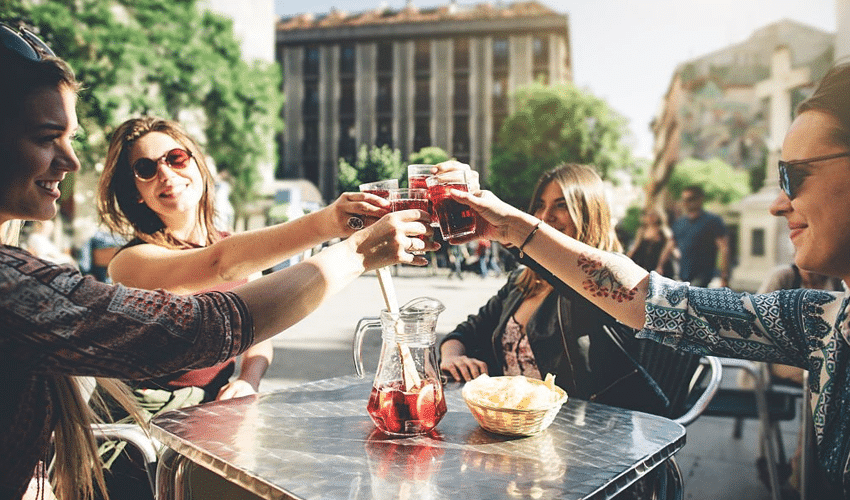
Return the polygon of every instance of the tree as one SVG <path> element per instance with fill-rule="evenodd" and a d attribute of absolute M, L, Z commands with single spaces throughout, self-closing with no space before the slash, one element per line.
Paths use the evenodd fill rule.
<path fill-rule="evenodd" d="M 82 134 L 78 150 L 84 170 L 103 162 L 110 133 L 127 118 L 144 114 L 156 115 L 183 122 L 203 145 L 220 169 L 229 171 L 234 181 L 232 200 L 238 211 L 253 195 L 258 175 L 256 165 L 271 161 L 274 154 L 274 135 L 283 126 L 279 114 L 283 100 L 280 90 L 280 71 L 277 64 L 243 62 L 230 19 L 201 9 L 197 0 L 53 0 L 49 2 L 31 2 L 8 0 L 0 9 L 0 18 L 9 21 L 23 21 L 36 27 L 58 55 L 67 60 L 84 86 L 77 105 Z"/>
<path fill-rule="evenodd" d="M 621 141 L 627 132 L 625 119 L 611 110 L 605 102 L 569 84 L 545 86 L 538 83 L 521 88 L 513 96 L 515 112 L 505 119 L 495 142 L 488 180 L 491 189 L 505 201 L 516 206 L 524 206 L 531 195 L 536 181 L 543 172 L 565 162 L 570 162 L 594 165 L 604 179 L 612 169 L 624 167 L 630 163 L 630 153 Z"/>
<path fill-rule="evenodd" d="M 405 166 L 401 159 L 401 154 L 399 150 L 393 149 L 386 145 L 368 147 L 364 144 L 359 148 L 354 165 L 349 164 L 344 158 L 340 158 L 339 165 L 338 187 L 340 192 L 351 191 L 359 191 L 359 184 L 389 179 L 401 179 L 402 176 L 406 176 Z"/>
<path fill-rule="evenodd" d="M 443 162 L 448 161 L 450 158 L 447 152 L 441 148 L 432 146 L 430 147 L 425 147 L 416 152 L 412 153 L 411 154 L 408 160 L 410 164 L 419 164 L 434 165 Z"/>
<path fill-rule="evenodd" d="M 725 205 L 741 199 L 750 193 L 749 174 L 746 170 L 737 169 L 717 158 L 706 161 L 694 159 L 686 159 L 676 165 L 670 178 L 667 188 L 674 199 L 678 199 L 685 187 L 696 184 L 704 189 L 706 202 L 715 202 Z"/>

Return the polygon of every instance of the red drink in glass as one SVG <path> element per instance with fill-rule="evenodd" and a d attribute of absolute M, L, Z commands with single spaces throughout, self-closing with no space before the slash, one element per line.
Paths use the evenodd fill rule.
<path fill-rule="evenodd" d="M 410 189 L 428 189 L 426 179 L 431 176 L 431 171 L 434 166 L 429 164 L 413 164 L 408 166 L 408 183 Z M 439 223 L 429 199 L 429 207 L 428 211 L 431 215 L 431 227 L 439 227 Z"/>
<path fill-rule="evenodd" d="M 418 209 L 430 213 L 430 202 L 428 199 L 428 191 L 424 189 L 395 189 L 390 191 L 389 196 L 389 200 L 392 204 L 392 211 L 397 211 L 411 209 Z M 425 241 L 425 235 L 418 236 L 418 238 Z M 413 253 L 425 253 L 423 252 L 410 252 Z"/>
<path fill-rule="evenodd" d="M 388 179 L 390 180 L 385 180 L 362 184 L 358 187 L 361 192 L 370 193 L 383 198 L 388 199 L 390 190 L 398 188 L 398 179 Z"/>
<path fill-rule="evenodd" d="M 389 190 L 371 189 L 369 190 L 360 190 L 363 192 L 372 194 L 381 197 L 385 199 L 388 199 L 389 195 Z"/>
<path fill-rule="evenodd" d="M 387 434 L 396 435 L 424 434 L 433 429 L 446 413 L 447 410 L 440 383 L 424 380 L 420 386 L 412 388 L 410 392 L 405 392 L 401 381 L 380 387 L 373 387 L 367 406 L 367 411 L 378 429 Z"/>
<path fill-rule="evenodd" d="M 431 175 L 422 175 L 418 174 L 416 175 L 410 175 L 408 178 L 409 187 L 412 189 L 427 189 L 426 179 Z"/>
<path fill-rule="evenodd" d="M 469 206 L 458 202 L 451 197 L 449 190 L 454 189 L 462 191 L 468 191 L 467 183 L 447 183 L 445 184 L 433 184 L 429 186 L 429 195 L 439 222 L 442 235 L 445 240 L 461 237 L 474 233 L 476 229 L 475 214 Z"/>

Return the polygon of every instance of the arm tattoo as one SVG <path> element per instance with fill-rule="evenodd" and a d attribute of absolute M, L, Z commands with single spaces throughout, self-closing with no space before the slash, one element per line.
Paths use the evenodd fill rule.
<path fill-rule="evenodd" d="M 585 273 L 589 277 L 582 284 L 585 290 L 589 291 L 592 296 L 599 297 L 609 297 L 617 302 L 630 301 L 634 299 L 636 292 L 634 288 L 630 289 L 623 285 L 617 277 L 614 268 L 604 266 L 602 260 L 598 255 L 583 253 L 578 258 L 578 265 Z"/>

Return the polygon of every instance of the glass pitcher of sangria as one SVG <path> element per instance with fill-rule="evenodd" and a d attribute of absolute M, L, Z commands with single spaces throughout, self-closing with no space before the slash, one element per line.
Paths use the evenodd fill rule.
<path fill-rule="evenodd" d="M 446 308 L 438 300 L 429 298 L 418 298 L 400 308 L 398 314 L 383 310 L 379 319 L 365 318 L 358 323 L 354 343 L 354 360 L 358 376 L 363 377 L 362 344 L 365 332 L 380 326 L 382 334 L 382 346 L 375 377 L 367 407 L 368 413 L 379 430 L 390 435 L 406 436 L 426 433 L 433 429 L 446 413 L 446 406 L 436 353 L 436 329 L 437 317 Z"/>

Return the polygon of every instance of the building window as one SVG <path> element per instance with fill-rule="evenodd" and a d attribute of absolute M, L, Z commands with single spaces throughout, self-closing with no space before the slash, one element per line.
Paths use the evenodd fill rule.
<path fill-rule="evenodd" d="M 492 105 L 495 113 L 505 113 L 507 110 L 508 95 L 507 94 L 508 78 L 506 74 L 494 75 L 492 91 Z"/>
<path fill-rule="evenodd" d="M 754 228 L 751 232 L 751 256 L 764 256 L 766 252 L 765 243 L 765 229 L 761 228 Z"/>
<path fill-rule="evenodd" d="M 430 80 L 429 76 L 417 76 L 415 80 L 415 111 L 417 114 L 422 113 L 430 113 L 431 92 L 430 87 Z"/>
<path fill-rule="evenodd" d="M 347 43 L 340 46 L 340 65 L 339 69 L 341 75 L 353 75 L 355 71 L 356 47 L 353 43 Z"/>
<path fill-rule="evenodd" d="M 468 116 L 462 115 L 457 115 L 454 117 L 453 138 L 453 143 L 452 154 L 459 159 L 463 156 L 468 158 L 470 149 L 469 124 Z"/>
<path fill-rule="evenodd" d="M 339 111 L 340 115 L 354 115 L 355 111 L 355 84 L 353 78 L 344 78 L 340 80 L 340 92 Z"/>
<path fill-rule="evenodd" d="M 376 146 L 381 146 L 386 145 L 391 148 L 393 147 L 392 132 L 392 116 L 384 116 L 377 119 L 377 129 Z"/>
<path fill-rule="evenodd" d="M 417 73 L 422 72 L 430 72 L 431 60 L 431 41 L 426 39 L 427 40 L 416 40 L 415 45 L 414 68 Z"/>
<path fill-rule="evenodd" d="M 454 79 L 454 110 L 456 113 L 461 112 L 468 113 L 470 106 L 469 84 L 469 80 L 468 76 L 462 75 L 456 75 Z"/>
<path fill-rule="evenodd" d="M 310 116 L 317 116 L 319 112 L 319 93 L 318 82 L 314 80 L 308 80 L 304 82 L 304 99 L 302 112 L 305 117 Z"/>
<path fill-rule="evenodd" d="M 381 42 L 377 44 L 377 72 L 387 72 L 391 73 L 393 70 L 393 60 L 392 43 L 386 42 Z"/>
<path fill-rule="evenodd" d="M 312 76 L 319 76 L 319 59 L 320 61 L 319 48 L 316 46 L 307 46 L 304 50 L 303 73 L 305 77 Z"/>
<path fill-rule="evenodd" d="M 340 119 L 339 132 L 339 153 L 340 157 L 345 158 L 349 163 L 353 163 L 356 155 L 356 133 L 354 119 L 350 117 Z"/>
<path fill-rule="evenodd" d="M 460 71 L 468 71 L 470 66 L 470 45 L 469 38 L 458 38 L 454 40 L 454 68 L 455 72 Z"/>
<path fill-rule="evenodd" d="M 414 127 L 413 150 L 418 151 L 425 147 L 431 146 L 430 123 L 430 116 L 417 116 L 414 121 Z"/>
<path fill-rule="evenodd" d="M 493 62 L 494 68 L 507 68 L 509 63 L 509 46 L 507 38 L 494 38 L 493 43 Z"/>
<path fill-rule="evenodd" d="M 377 83 L 376 111 L 379 113 L 392 113 L 392 77 L 379 77 Z"/>
<path fill-rule="evenodd" d="M 549 59 L 548 41 L 547 37 L 535 36 L 532 40 L 533 64 L 535 68 L 548 67 Z"/>

